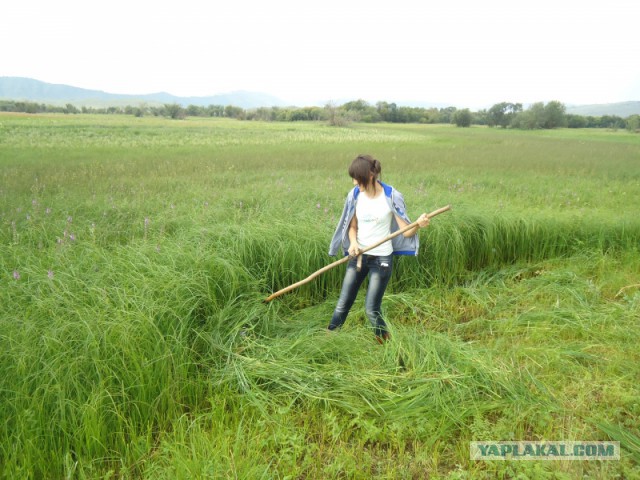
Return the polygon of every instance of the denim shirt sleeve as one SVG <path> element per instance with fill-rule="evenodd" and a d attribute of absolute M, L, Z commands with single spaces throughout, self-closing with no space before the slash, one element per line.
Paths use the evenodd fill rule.
<path fill-rule="evenodd" d="M 404 220 L 408 223 L 412 223 L 408 217 L 406 213 L 406 208 L 404 198 L 402 194 L 397 190 L 393 189 L 393 200 L 396 213 Z"/>
<path fill-rule="evenodd" d="M 395 237 L 392 241 L 394 251 L 394 255 L 408 255 L 417 256 L 419 248 L 419 235 L 417 234 L 411 237 L 405 237 L 402 235 Z M 403 195 L 397 189 L 392 189 L 392 200 L 395 213 L 404 220 L 408 224 L 412 223 L 407 214 Z M 394 218 L 392 231 L 396 230 L 399 228 Z"/>
<path fill-rule="evenodd" d="M 348 224 L 350 223 L 353 212 L 354 199 L 353 190 L 347 195 L 344 206 L 343 211 L 331 241 L 328 255 L 333 256 L 337 255 L 341 247 L 344 249 L 343 242 L 346 236 L 347 250 L 349 241 L 347 235 Z"/>

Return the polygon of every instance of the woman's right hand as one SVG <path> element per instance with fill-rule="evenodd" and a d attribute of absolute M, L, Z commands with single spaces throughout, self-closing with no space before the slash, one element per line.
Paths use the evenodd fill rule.
<path fill-rule="evenodd" d="M 348 252 L 350 257 L 354 257 L 358 255 L 359 254 L 361 249 L 358 243 L 354 242 L 349 246 Z"/>

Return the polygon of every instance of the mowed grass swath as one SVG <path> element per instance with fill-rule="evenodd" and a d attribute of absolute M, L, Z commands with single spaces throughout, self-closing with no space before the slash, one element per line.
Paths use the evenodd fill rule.
<path fill-rule="evenodd" d="M 408 125 L 353 125 L 340 129 L 312 123 L 277 124 L 210 119 L 175 121 L 115 116 L 4 116 L 0 116 L 0 351 L 0 475 L 6 478 L 236 478 L 450 478 L 631 477 L 640 473 L 637 334 L 640 223 L 634 209 L 640 202 L 640 137 L 626 132 L 557 131 L 535 132 Z M 420 256 L 399 259 L 383 305 L 394 339 L 383 348 L 374 343 L 359 299 L 343 331 L 331 337 L 324 332 L 339 292 L 344 269 L 337 268 L 266 305 L 263 298 L 330 263 L 327 246 L 351 183 L 345 171 L 354 155 L 370 152 L 383 162 L 383 180 L 403 191 L 411 218 L 451 203 L 453 209 L 422 232 Z M 620 440 L 624 452 L 620 462 L 479 463 L 469 461 L 468 441 L 530 439 Z"/>

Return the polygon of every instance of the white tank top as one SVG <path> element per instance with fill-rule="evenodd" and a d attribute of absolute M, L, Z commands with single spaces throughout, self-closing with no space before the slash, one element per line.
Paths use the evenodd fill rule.
<path fill-rule="evenodd" d="M 364 192 L 361 192 L 357 199 L 356 208 L 356 215 L 358 227 L 357 234 L 357 241 L 361 248 L 365 248 L 375 243 L 390 234 L 392 217 L 392 212 L 386 200 L 384 192 L 382 192 L 373 199 L 369 198 Z M 382 256 L 391 255 L 394 251 L 390 240 L 365 253 L 369 255 Z"/>

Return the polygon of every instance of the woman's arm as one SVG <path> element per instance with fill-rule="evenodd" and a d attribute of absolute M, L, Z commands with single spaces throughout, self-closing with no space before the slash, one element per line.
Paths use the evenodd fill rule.
<path fill-rule="evenodd" d="M 350 222 L 348 234 L 350 242 L 349 251 L 349 256 L 355 256 L 360 252 L 360 247 L 357 241 L 357 219 L 355 214 Z"/>
<path fill-rule="evenodd" d="M 403 233 L 403 237 L 410 237 L 414 236 L 417 232 L 419 228 L 423 228 L 428 226 L 430 221 L 426 213 L 423 213 L 418 219 L 419 224 L 416 226 Z M 400 229 L 404 228 L 409 225 L 409 224 L 396 214 L 394 214 L 397 223 Z"/>

